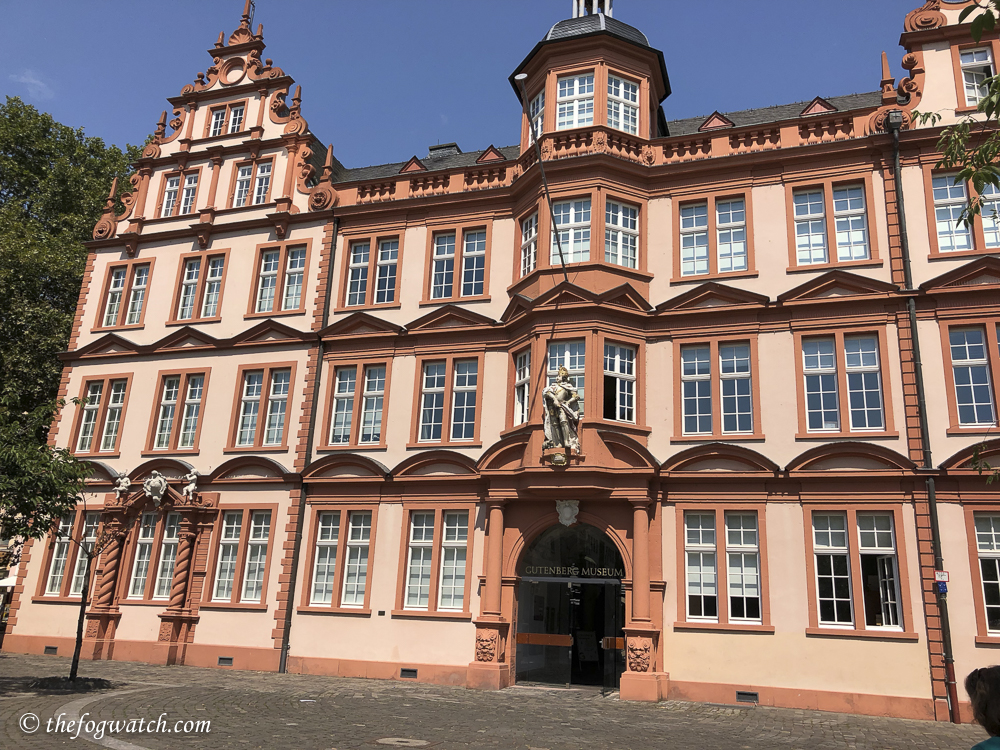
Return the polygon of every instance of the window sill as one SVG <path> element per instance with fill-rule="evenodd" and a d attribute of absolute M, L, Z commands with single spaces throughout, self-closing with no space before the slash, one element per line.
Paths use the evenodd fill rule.
<path fill-rule="evenodd" d="M 899 437 L 898 431 L 888 432 L 849 432 L 832 431 L 828 432 L 798 433 L 794 436 L 796 440 L 818 440 L 841 439 L 858 439 L 862 440 L 875 439 L 895 439 Z"/>
<path fill-rule="evenodd" d="M 814 627 L 807 627 L 805 631 L 806 636 L 838 638 L 907 641 L 915 642 L 919 640 L 919 635 L 914 632 L 907 632 L 892 630 L 867 630 L 845 629 Z"/>
<path fill-rule="evenodd" d="M 675 631 L 718 631 L 722 632 L 774 634 L 776 629 L 772 626 L 760 624 L 748 623 L 729 623 L 693 622 L 676 622 L 672 624 Z"/>
<path fill-rule="evenodd" d="M 275 312 L 262 312 L 248 313 L 244 315 L 244 320 L 251 319 L 271 318 L 280 317 L 286 317 L 305 314 L 305 308 Z"/>
<path fill-rule="evenodd" d="M 874 267 L 882 267 L 885 263 L 880 259 L 867 259 L 869 260 L 845 261 L 789 266 L 786 270 L 787 273 L 802 273 L 818 271 L 826 271 L 834 269 L 843 268 Z"/>
<path fill-rule="evenodd" d="M 194 456 L 199 454 L 199 449 L 197 448 L 169 451 L 171 450 L 145 450 L 140 453 L 140 457 L 161 457 L 184 456 Z"/>
<path fill-rule="evenodd" d="M 164 325 L 168 327 L 192 325 L 196 324 L 221 322 L 221 316 L 216 316 L 212 317 L 183 319 L 172 319 L 165 321 Z"/>
<path fill-rule="evenodd" d="M 434 448 L 449 448 L 453 449 L 468 448 L 478 449 L 483 447 L 481 441 L 462 442 L 458 441 L 449 442 L 439 441 L 434 442 L 421 442 L 409 443 L 405 446 L 407 450 Z"/>
<path fill-rule="evenodd" d="M 391 611 L 391 617 L 396 618 L 435 619 L 471 621 L 472 617 L 471 612 L 445 611 L 409 610 L 394 610 Z"/>
<path fill-rule="evenodd" d="M 332 310 L 332 314 L 349 314 L 359 312 L 374 310 L 386 310 L 401 309 L 401 303 L 385 303 L 381 304 L 338 306 Z"/>
<path fill-rule="evenodd" d="M 733 434 L 716 434 L 691 435 L 682 435 L 669 438 L 671 443 L 717 442 L 762 442 L 766 440 L 766 436 L 762 434 L 745 434 L 741 433 Z"/>
<path fill-rule="evenodd" d="M 997 428 L 997 425 L 976 425 L 966 427 L 956 426 L 950 427 L 946 430 L 946 434 L 951 436 L 966 435 L 981 435 L 994 434 Z"/>
<path fill-rule="evenodd" d="M 80 602 L 80 597 L 44 596 L 33 596 L 31 599 L 31 603 L 51 604 L 74 604 L 79 606 Z"/>
<path fill-rule="evenodd" d="M 1000 647 L 1000 636 L 977 636 L 975 638 L 975 644 L 978 646 L 995 646 Z"/>
<path fill-rule="evenodd" d="M 691 284 L 699 284 L 708 281 L 715 281 L 723 279 L 734 279 L 755 278 L 759 277 L 759 273 L 754 270 L 743 271 L 699 274 L 672 278 L 669 283 L 672 286 Z"/>
<path fill-rule="evenodd" d="M 616 421 L 607 419 L 583 419 L 583 427 L 587 427 L 599 429 L 606 428 L 611 428 L 629 434 L 648 436 L 653 431 L 650 427 L 633 423 Z"/>
<path fill-rule="evenodd" d="M 262 612 L 266 612 L 268 608 L 268 604 L 248 603 L 207 602 L 199 605 L 199 610 L 217 610 L 221 611 L 228 610 L 243 611 Z"/>
<path fill-rule="evenodd" d="M 477 295 L 475 296 L 442 298 L 438 299 L 424 299 L 419 303 L 419 307 L 425 307 L 448 304 L 459 304 L 469 302 L 481 302 L 486 303 L 491 301 L 490 295 Z"/>
<path fill-rule="evenodd" d="M 120 457 L 120 451 L 116 451 L 114 452 L 72 452 L 72 455 L 77 458 L 95 458 L 116 459 Z"/>
<path fill-rule="evenodd" d="M 632 277 L 639 283 L 648 283 L 654 278 L 654 274 L 642 269 L 631 268 L 599 260 L 589 260 L 565 264 L 568 271 L 579 272 L 600 270 Z M 561 265 L 557 262 L 550 265 L 539 265 L 526 275 L 520 276 L 506 289 L 508 295 L 517 294 L 535 278 L 542 275 L 561 275 L 563 270 Z"/>
<path fill-rule="evenodd" d="M 348 451 L 352 452 L 371 451 L 382 451 L 387 450 L 387 444 L 383 442 L 375 444 L 357 444 L 335 445 L 337 446 L 328 445 L 320 446 L 315 450 L 319 453 L 334 453 Z"/>
<path fill-rule="evenodd" d="M 995 255 L 1000 254 L 1000 247 L 996 248 L 976 249 L 969 250 L 948 252 L 936 251 L 932 251 L 927 258 L 931 261 L 946 260 L 953 258 L 959 258 L 976 257 L 986 255 Z"/>
<path fill-rule="evenodd" d="M 283 444 L 280 446 L 230 446 L 223 449 L 223 453 L 279 453 L 288 451 L 287 445 Z"/>
<path fill-rule="evenodd" d="M 352 616 L 367 617 L 371 616 L 371 609 L 364 608 L 335 607 L 316 605 L 297 606 L 296 613 L 305 614 L 346 615 Z"/>
<path fill-rule="evenodd" d="M 119 606 L 158 606 L 166 609 L 169 604 L 169 598 L 165 599 L 152 600 L 146 599 L 131 599 L 125 598 L 118 601 Z"/>
<path fill-rule="evenodd" d="M 131 331 L 136 330 L 140 330 L 144 328 L 144 323 L 140 323 L 136 324 L 119 326 L 110 326 L 106 327 L 102 326 L 91 328 L 90 333 L 94 334 L 101 333 L 106 333 L 130 330 Z"/>

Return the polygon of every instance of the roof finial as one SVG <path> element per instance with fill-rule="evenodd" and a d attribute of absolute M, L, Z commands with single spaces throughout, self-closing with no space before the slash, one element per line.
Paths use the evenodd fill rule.
<path fill-rule="evenodd" d="M 253 5 L 252 0 L 245 0 L 244 10 L 241 19 L 241 26 L 249 29 L 250 27 Z"/>
<path fill-rule="evenodd" d="M 881 55 L 882 69 L 882 80 L 892 79 L 892 77 L 888 61 L 886 52 L 882 51 Z"/>
<path fill-rule="evenodd" d="M 573 18 L 582 17 L 588 15 L 602 14 L 608 17 L 613 17 L 612 5 L 614 0 L 572 0 L 573 4 Z"/>
<path fill-rule="evenodd" d="M 330 144 L 327 150 L 326 157 L 321 177 L 322 181 L 329 181 L 332 173 L 333 159 L 333 145 Z"/>

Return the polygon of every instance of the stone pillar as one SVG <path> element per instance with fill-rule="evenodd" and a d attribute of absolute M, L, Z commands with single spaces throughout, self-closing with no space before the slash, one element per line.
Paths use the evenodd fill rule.
<path fill-rule="evenodd" d="M 482 603 L 482 616 L 475 621 L 476 633 L 474 660 L 469 665 L 467 675 L 467 687 L 482 689 L 501 689 L 511 685 L 511 671 L 506 659 L 507 640 L 510 624 L 502 616 L 502 573 L 505 499 L 493 497 L 486 501 L 489 512 L 487 531 L 487 545 L 484 563 L 485 571 L 485 587 Z"/>
<path fill-rule="evenodd" d="M 116 628 L 121 616 L 115 598 L 127 534 L 123 517 L 117 513 L 109 513 L 105 511 L 99 535 L 106 535 L 106 545 L 100 556 L 103 562 L 99 577 L 95 570 L 90 609 L 86 615 L 85 644 L 85 652 L 88 658 L 96 660 L 106 658 L 111 659 Z M 116 500 L 113 495 L 105 499 L 106 506 Z"/>
<path fill-rule="evenodd" d="M 633 512 L 633 557 L 632 594 L 632 621 L 637 622 L 650 622 L 650 596 L 648 522 L 648 498 L 632 500 Z"/>
<path fill-rule="evenodd" d="M 666 697 L 668 690 L 668 674 L 655 671 L 660 632 L 652 621 L 650 604 L 649 545 L 649 497 L 630 499 L 633 510 L 632 597 L 631 617 L 628 626 L 624 628 L 626 639 L 626 671 L 622 676 L 620 686 L 620 698 L 626 700 L 658 701 Z"/>

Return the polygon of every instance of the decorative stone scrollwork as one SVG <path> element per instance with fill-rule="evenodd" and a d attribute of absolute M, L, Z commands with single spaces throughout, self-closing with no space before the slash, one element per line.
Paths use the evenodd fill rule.
<path fill-rule="evenodd" d="M 288 111 L 288 121 L 284 129 L 283 133 L 297 135 L 308 131 L 308 123 L 301 115 L 301 94 L 302 86 L 298 85 L 292 101 L 292 105 Z"/>
<path fill-rule="evenodd" d="M 170 622 L 161 622 L 158 637 L 158 642 L 169 642 L 172 640 L 173 628 L 173 624 Z"/>
<path fill-rule="evenodd" d="M 644 163 L 650 166 L 654 164 L 656 159 L 655 152 L 652 146 L 647 144 L 642 147 L 642 159 Z"/>
<path fill-rule="evenodd" d="M 115 214 L 114 207 L 116 199 L 118 180 L 116 176 L 113 181 L 101 217 L 95 225 L 92 235 L 95 240 L 109 239 L 116 234 L 119 222 L 131 215 L 136 200 L 135 193 L 142 179 L 138 174 L 133 174 L 130 178 L 130 184 L 133 189 L 132 193 L 124 194 L 120 199 L 125 208 L 124 212 L 119 215 Z"/>
<path fill-rule="evenodd" d="M 93 619 L 88 621 L 85 636 L 87 638 L 97 638 L 99 634 L 100 623 L 97 619 Z"/>
<path fill-rule="evenodd" d="M 643 637 L 634 637 L 628 639 L 627 648 L 627 658 L 629 671 L 643 673 L 649 671 L 652 646 L 650 639 Z"/>
<path fill-rule="evenodd" d="M 920 8 L 914 10 L 907 14 L 904 20 L 904 27 L 907 32 L 914 32 L 935 29 L 945 25 L 947 20 L 943 13 L 940 12 L 941 4 L 941 0 L 929 0 Z"/>
<path fill-rule="evenodd" d="M 595 132 L 593 143 L 594 151 L 598 153 L 604 153 L 607 149 L 607 135 L 602 131 Z"/>

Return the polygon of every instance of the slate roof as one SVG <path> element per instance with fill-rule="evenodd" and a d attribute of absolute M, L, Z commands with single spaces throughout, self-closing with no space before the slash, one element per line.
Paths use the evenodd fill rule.
<path fill-rule="evenodd" d="M 720 113 L 733 122 L 737 128 L 789 120 L 798 118 L 803 110 L 810 104 L 812 100 L 788 104 L 733 112 Z M 860 109 L 876 108 L 881 105 L 881 91 L 823 98 L 841 112 Z M 698 117 L 671 121 L 667 122 L 669 136 L 678 136 L 699 133 L 698 128 L 712 115 L 708 114 Z"/>
<path fill-rule="evenodd" d="M 408 161 L 350 169 L 345 169 L 338 177 L 337 182 L 367 181 L 397 176 Z M 485 149 L 471 152 L 455 154 L 441 157 L 432 157 L 420 158 L 421 163 L 430 171 L 442 170 L 460 167 L 474 167 L 478 158 L 484 154 Z M 521 153 L 518 144 L 497 149 L 509 160 L 517 159 Z M 415 175 L 422 174 L 416 171 Z M 482 166 L 489 166 L 488 163 Z"/>
<path fill-rule="evenodd" d="M 734 112 L 721 113 L 735 124 L 737 128 L 797 119 L 812 100 Z M 408 161 L 358 168 L 337 170 L 335 165 L 335 179 L 337 183 L 383 179 L 397 176 Z M 438 157 L 427 157 L 419 159 L 429 172 L 461 167 L 466 168 L 476 166 L 476 161 L 486 150 L 480 150 Z M 881 91 L 824 98 L 840 112 L 862 109 L 873 109 L 881 105 Z M 710 115 L 667 121 L 669 137 L 695 134 Z M 520 146 L 514 145 L 497 149 L 510 161 L 520 157 Z M 576 21 L 604 17 L 600 14 L 571 20 Z"/>
<path fill-rule="evenodd" d="M 603 13 L 599 13 L 558 21 L 545 36 L 544 41 L 549 41 L 597 33 L 603 31 L 626 40 L 646 47 L 650 47 L 648 39 L 643 33 L 636 28 L 610 17 L 606 17 Z"/>

